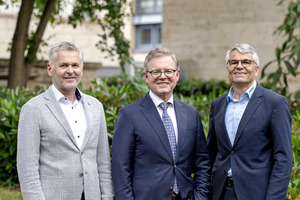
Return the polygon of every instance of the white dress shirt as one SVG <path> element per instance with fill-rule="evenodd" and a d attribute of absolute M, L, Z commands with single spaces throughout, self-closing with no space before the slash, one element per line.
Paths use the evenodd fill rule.
<path fill-rule="evenodd" d="M 175 133 L 176 140 L 176 144 L 178 144 L 178 134 L 177 123 L 175 111 L 174 106 L 173 94 L 172 97 L 166 102 L 170 102 L 171 103 L 168 108 L 167 111 L 168 114 L 173 124 L 174 129 Z M 162 119 L 163 110 L 162 109 L 159 105 L 164 102 L 164 101 L 155 94 L 150 90 L 149 95 L 156 107 L 160 115 L 161 119 Z"/>
<path fill-rule="evenodd" d="M 85 134 L 87 127 L 87 121 L 83 103 L 83 97 L 78 89 L 76 89 L 76 98 L 74 104 L 72 104 L 70 100 L 66 97 L 53 85 L 52 84 L 52 89 L 54 93 L 56 98 L 62 109 L 64 114 L 66 117 L 69 124 L 71 128 L 77 144 L 80 149 L 82 149 L 82 145 L 84 140 Z"/>

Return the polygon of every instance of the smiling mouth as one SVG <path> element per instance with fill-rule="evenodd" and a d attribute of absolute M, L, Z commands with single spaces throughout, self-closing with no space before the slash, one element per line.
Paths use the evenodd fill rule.
<path fill-rule="evenodd" d="M 243 72 L 236 72 L 233 74 L 238 75 L 245 75 L 247 73 Z"/>
<path fill-rule="evenodd" d="M 163 82 L 161 82 L 156 84 L 160 85 L 169 85 L 169 83 Z"/>

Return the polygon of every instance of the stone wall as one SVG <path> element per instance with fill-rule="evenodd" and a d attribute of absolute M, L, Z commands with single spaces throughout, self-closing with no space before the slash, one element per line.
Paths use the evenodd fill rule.
<path fill-rule="evenodd" d="M 179 63 L 183 72 L 183 76 L 190 77 L 192 76 L 207 79 L 213 78 L 222 79 L 226 79 L 225 56 L 227 50 L 237 43 L 247 43 L 255 47 L 260 58 L 260 72 L 264 65 L 275 58 L 275 48 L 280 46 L 284 40 L 283 35 L 273 34 L 277 27 L 282 24 L 284 17 L 287 12 L 287 2 L 283 5 L 279 6 L 275 5 L 280 1 L 270 0 L 253 0 L 247 1 L 243 0 L 190 0 L 186 1 L 178 0 L 163 0 L 163 7 L 162 43 L 164 47 L 170 48 L 178 57 Z M 295 79 L 291 78 L 290 81 L 294 88 L 300 90 L 299 83 Z M 272 66 L 272 69 L 277 66 Z"/>
<path fill-rule="evenodd" d="M 50 76 L 48 76 L 47 69 L 47 62 L 45 61 L 41 61 L 36 63 L 34 68 L 31 70 L 27 84 L 27 88 L 32 89 L 36 88 L 35 87 L 35 86 L 39 86 L 43 87 L 44 86 L 48 87 L 52 82 L 52 80 Z M 89 63 L 84 63 L 84 72 L 81 81 L 83 90 L 84 89 L 86 89 L 92 86 L 91 81 L 97 78 L 98 77 L 97 72 L 101 67 L 101 63 L 95 63 L 87 62 Z M 0 59 L 0 86 L 5 85 L 7 85 L 8 71 L 8 66 L 9 60 L 5 59 Z"/>
<path fill-rule="evenodd" d="M 99 73 L 101 74 L 101 66 L 105 66 L 106 68 L 119 66 L 118 60 L 114 56 L 114 60 L 110 58 L 106 59 L 107 54 L 105 54 L 98 49 L 95 45 L 99 40 L 98 34 L 101 33 L 101 27 L 87 21 L 80 25 L 79 24 L 75 30 L 71 25 L 62 24 L 53 26 L 48 23 L 43 39 L 48 45 L 48 46 L 40 46 L 37 56 L 39 60 L 47 60 L 47 53 L 49 46 L 59 42 L 64 41 L 72 42 L 82 50 L 85 64 L 84 65 L 84 74 L 82 80 L 83 88 L 88 88 L 90 85 L 90 81 L 98 77 Z M 0 9 L 0 28 L 1 26 L 0 35 L 0 86 L 6 85 L 7 83 L 8 60 L 10 56 L 10 51 L 8 51 L 15 30 L 17 15 L 15 14 L 9 14 L 1 13 Z M 48 76 L 46 68 L 46 62 L 41 61 L 30 73 L 30 79 L 27 84 L 28 88 L 33 89 L 37 84 L 38 86 L 50 84 L 52 79 Z M 30 30 L 35 30 L 38 19 L 33 17 L 30 26 Z M 110 45 L 113 41 L 108 41 Z"/>

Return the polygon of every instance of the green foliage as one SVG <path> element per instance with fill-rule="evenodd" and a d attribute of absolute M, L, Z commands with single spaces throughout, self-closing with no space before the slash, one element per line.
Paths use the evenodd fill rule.
<path fill-rule="evenodd" d="M 102 52 L 106 52 L 109 56 L 114 57 L 112 56 L 117 55 L 123 72 L 125 71 L 125 65 L 128 63 L 133 63 L 129 51 L 130 46 L 129 42 L 125 37 L 122 30 L 124 26 L 124 18 L 130 16 L 130 9 L 127 8 L 131 6 L 128 0 L 111 0 L 107 1 L 89 0 L 75 0 L 73 12 L 69 17 L 68 23 L 76 27 L 78 23 L 82 23 L 84 19 L 88 17 L 90 21 L 98 24 L 102 28 L 103 33 L 99 34 L 99 41 L 96 45 Z M 108 38 L 112 38 L 116 44 L 113 46 L 109 46 L 107 42 Z"/>
<path fill-rule="evenodd" d="M 293 150 L 293 154 L 294 164 L 290 182 L 289 184 L 288 191 L 287 199 L 295 200 L 299 200 L 300 198 L 300 151 L 300 112 L 298 109 L 293 117 L 293 133 L 292 138 Z"/>
<path fill-rule="evenodd" d="M 131 79 L 123 75 L 110 78 L 104 78 L 99 81 L 94 80 L 92 82 L 94 89 L 90 88 L 90 89 L 84 91 L 84 93 L 91 95 L 100 100 L 103 104 L 105 110 L 105 114 L 107 123 L 108 134 L 111 142 L 113 135 L 114 124 L 116 120 L 119 109 L 126 105 L 135 101 L 141 98 L 148 92 L 148 88 L 144 80 L 137 78 L 133 78 Z"/>
<path fill-rule="evenodd" d="M 18 179 L 16 171 L 16 158 L 17 136 L 17 131 L 18 127 L 19 115 L 21 108 L 25 102 L 26 102 L 31 98 L 43 91 L 43 90 L 38 89 L 34 91 L 30 91 L 26 89 L 19 90 L 21 89 L 17 88 L 16 90 L 8 89 L 2 87 L 0 90 L 0 147 L 1 145 L 0 152 L 0 183 L 7 185 L 13 184 L 18 182 Z"/>
<path fill-rule="evenodd" d="M 262 78 L 267 77 L 267 80 L 272 80 L 272 90 L 279 89 L 281 94 L 286 95 L 288 91 L 287 92 L 288 86 L 288 76 L 292 76 L 296 77 L 299 74 L 298 69 L 300 62 L 300 37 L 299 33 L 300 29 L 300 0 L 291 0 L 288 7 L 288 12 L 285 17 L 283 24 L 277 28 L 276 33 L 282 34 L 287 38 L 282 45 L 282 46 L 275 49 L 275 53 L 276 59 L 269 62 L 263 67 L 261 76 Z M 273 63 L 277 63 L 277 70 L 266 75 L 266 69 Z M 282 0 L 277 5 L 281 5 L 284 0 Z"/>
<path fill-rule="evenodd" d="M 12 185 L 18 183 L 16 168 L 16 153 L 17 131 L 20 109 L 28 100 L 44 91 L 47 88 L 38 88 L 32 92 L 27 89 L 17 90 L 0 88 L 0 148 L 0 183 L 7 185 Z M 113 136 L 114 123 L 115 123 L 119 109 L 141 98 L 147 93 L 149 89 L 143 78 L 134 77 L 130 78 L 124 75 L 112 77 L 92 81 L 93 87 L 83 91 L 86 94 L 93 96 L 102 102 L 104 107 L 110 143 Z M 209 107 L 212 100 L 228 91 L 229 85 L 222 81 L 218 81 L 214 80 L 206 81 L 196 79 L 180 80 L 174 97 L 197 108 L 200 114 L 206 135 L 208 131 L 209 115 Z M 300 161 L 299 157 L 300 145 L 300 112 L 298 109 L 293 116 L 293 145 L 294 167 L 289 187 L 287 199 L 299 199 L 300 183 Z M 194 92 L 189 92 L 188 87 Z"/>
<path fill-rule="evenodd" d="M 102 1 L 94 0 L 76 0 L 72 1 L 66 0 L 35 0 L 31 1 L 25 0 L 12 0 L 4 2 L 0 0 L 0 5 L 8 9 L 12 4 L 16 3 L 22 7 L 19 11 L 19 16 L 17 20 L 16 32 L 9 48 L 11 52 L 12 57 L 10 58 L 8 82 L 8 87 L 12 88 L 25 86 L 28 80 L 30 70 L 37 59 L 37 54 L 41 45 L 47 45 L 46 38 L 43 38 L 48 22 L 52 25 L 66 23 L 71 25 L 75 28 L 79 25 L 85 22 L 93 23 L 97 25 L 102 29 L 97 33 L 100 39 L 94 44 L 103 54 L 112 59 L 117 58 L 120 64 L 122 71 L 125 72 L 125 65 L 128 64 L 134 65 L 133 60 L 129 53 L 130 43 L 125 37 L 123 33 L 125 19 L 131 15 L 131 10 L 132 0 L 106 0 Z M 34 15 L 38 20 L 34 29 L 29 29 L 30 20 L 35 18 L 29 16 Z M 70 14 L 67 9 L 72 7 L 72 11 Z M 69 14 L 66 18 L 65 14 L 67 13 Z M 25 47 L 22 43 L 26 43 Z"/>
<path fill-rule="evenodd" d="M 219 91 L 227 90 L 228 91 L 230 87 L 230 84 L 227 83 L 223 80 L 221 80 L 211 79 L 207 81 L 203 81 L 202 79 L 190 78 L 188 79 L 180 79 L 177 84 L 176 88 L 174 89 L 174 93 L 177 94 L 177 93 L 182 95 L 187 96 L 196 95 L 200 93 L 203 94 L 208 94 L 212 92 L 214 90 L 217 92 L 216 95 L 219 96 Z"/>

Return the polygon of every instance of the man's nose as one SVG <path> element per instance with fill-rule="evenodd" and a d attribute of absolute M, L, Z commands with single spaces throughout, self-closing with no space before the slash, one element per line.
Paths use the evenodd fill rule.
<path fill-rule="evenodd" d="M 67 73 L 73 73 L 74 71 L 73 67 L 71 66 L 73 65 L 69 65 L 67 69 Z"/>
<path fill-rule="evenodd" d="M 167 78 L 165 74 L 165 71 L 161 71 L 160 77 L 158 78 L 166 79 Z"/>

